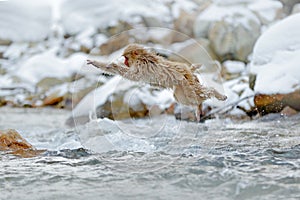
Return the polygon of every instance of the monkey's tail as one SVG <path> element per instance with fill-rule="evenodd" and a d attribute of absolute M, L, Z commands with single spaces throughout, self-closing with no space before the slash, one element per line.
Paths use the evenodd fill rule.
<path fill-rule="evenodd" d="M 216 98 L 221 101 L 225 101 L 227 98 L 227 96 L 220 93 L 215 89 L 214 88 L 210 88 L 208 89 L 210 94 L 211 94 L 211 96 Z"/>

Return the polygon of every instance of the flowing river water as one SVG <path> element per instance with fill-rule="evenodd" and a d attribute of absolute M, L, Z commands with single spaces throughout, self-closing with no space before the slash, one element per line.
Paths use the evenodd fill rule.
<path fill-rule="evenodd" d="M 279 115 L 272 115 L 252 121 L 235 121 L 228 119 L 216 119 L 197 124 L 189 122 L 178 121 L 168 115 L 157 118 L 116 122 L 106 119 L 93 120 L 85 125 L 78 125 L 74 128 L 67 127 L 64 122 L 71 115 L 70 111 L 47 109 L 30 109 L 0 108 L 0 130 L 11 128 L 18 130 L 24 138 L 38 149 L 48 149 L 45 153 L 33 158 L 22 158 L 0 151 L 0 199 L 118 199 L 249 199 L 300 199 L 300 115 L 287 118 Z"/>

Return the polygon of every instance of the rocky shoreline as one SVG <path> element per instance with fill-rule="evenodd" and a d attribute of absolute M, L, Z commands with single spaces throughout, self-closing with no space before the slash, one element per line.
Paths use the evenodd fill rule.
<path fill-rule="evenodd" d="M 0 31 L 0 106 L 37 108 L 48 107 L 73 110 L 74 119 L 84 123 L 88 121 L 91 114 L 99 118 L 122 119 L 169 114 L 185 120 L 195 120 L 193 109 L 185 108 L 175 103 L 171 93 L 138 83 L 134 83 L 104 74 L 86 65 L 85 60 L 90 57 L 104 61 L 111 61 L 118 58 L 124 46 L 134 41 L 153 48 L 168 59 L 192 63 L 201 63 L 205 65 L 199 72 L 199 77 L 203 83 L 215 85 L 229 97 L 224 105 L 211 100 L 204 103 L 203 108 L 206 117 L 226 117 L 251 119 L 271 113 L 281 113 L 291 115 L 300 111 L 299 77 L 294 73 L 299 49 L 298 32 L 294 29 L 289 31 L 291 35 L 285 35 L 284 28 L 300 22 L 298 11 L 299 4 L 273 0 L 262 1 L 203 1 L 199 0 L 171 1 L 154 1 L 150 3 L 134 2 L 128 4 L 128 11 L 124 12 L 118 2 L 92 1 L 82 9 L 82 1 L 74 1 L 65 1 L 61 4 L 51 4 L 50 1 L 39 5 L 22 4 L 17 7 L 24 10 L 17 15 L 9 15 L 11 9 L 15 9 L 16 2 L 0 2 L 7 9 L 1 13 L 0 23 L 5 24 L 5 29 Z M 283 36 L 291 43 L 280 42 L 282 47 L 262 42 L 275 39 L 280 41 Z M 281 71 L 288 75 L 280 82 L 288 82 L 281 85 L 275 80 Z M 39 21 L 34 22 L 29 16 L 35 10 Z M 265 60 L 271 51 L 277 59 Z M 10 22 L 14 20 L 20 21 L 18 29 Z M 266 87 L 263 85 L 274 85 L 278 92 Z M 282 59 L 295 60 L 292 62 L 282 63 Z M 98 8 L 88 12 L 93 6 Z M 116 13 L 118 10 L 120 15 L 106 13 Z M 29 22 L 28 27 L 34 28 L 23 28 Z M 155 7 L 156 12 L 149 11 Z M 16 34 L 12 34 L 12 30 L 16 30 Z"/>

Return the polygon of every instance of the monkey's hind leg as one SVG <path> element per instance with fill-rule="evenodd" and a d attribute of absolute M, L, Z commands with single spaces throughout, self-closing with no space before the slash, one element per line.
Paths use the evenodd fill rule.
<path fill-rule="evenodd" d="M 216 97 L 215 98 L 221 101 L 225 101 L 227 98 L 227 96 L 220 93 L 215 89 L 213 88 L 209 88 L 208 90 L 212 97 Z"/>
<path fill-rule="evenodd" d="M 201 104 L 197 106 L 196 109 L 195 114 L 197 122 L 201 122 L 201 118 L 203 115 L 204 114 L 202 110 L 202 104 Z"/>

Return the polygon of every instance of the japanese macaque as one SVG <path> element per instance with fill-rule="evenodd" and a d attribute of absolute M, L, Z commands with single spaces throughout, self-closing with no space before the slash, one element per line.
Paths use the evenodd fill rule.
<path fill-rule="evenodd" d="M 130 44 L 125 49 L 123 53 L 124 63 L 118 64 L 112 63 L 108 64 L 96 61 L 87 60 L 87 64 L 91 64 L 96 67 L 101 69 L 108 73 L 120 75 L 125 78 L 134 81 L 144 82 L 151 85 L 163 88 L 169 88 L 173 90 L 175 99 L 179 103 L 184 105 L 193 106 L 197 108 L 196 116 L 199 121 L 201 108 L 200 107 L 203 101 L 214 97 L 222 101 L 226 101 L 227 97 L 221 94 L 213 88 L 202 85 L 195 74 L 193 73 L 195 69 L 192 65 L 190 68 L 187 64 L 170 61 L 158 55 L 154 52 L 140 45 L 134 44 Z"/>

